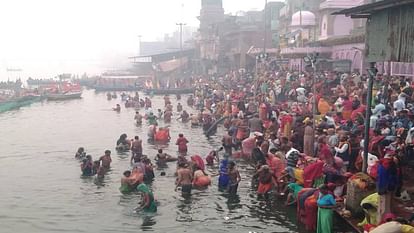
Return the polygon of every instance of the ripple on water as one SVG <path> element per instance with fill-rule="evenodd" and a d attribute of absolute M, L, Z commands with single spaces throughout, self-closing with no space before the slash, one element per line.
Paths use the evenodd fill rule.
<path fill-rule="evenodd" d="M 148 216 L 133 212 L 141 198 L 135 193 L 125 195 L 119 194 L 120 179 L 124 170 L 129 168 L 129 154 L 117 154 L 114 149 L 116 141 L 120 134 L 126 133 L 131 137 L 138 134 L 144 143 L 144 154 L 154 159 L 157 148 L 163 148 L 166 153 L 176 155 L 177 148 L 175 143 L 178 133 L 183 133 L 189 140 L 189 154 L 198 154 L 204 157 L 212 150 L 221 147 L 221 136 L 204 137 L 201 128 L 192 128 L 188 125 L 173 120 L 171 124 L 171 142 L 163 145 L 152 145 L 147 143 L 147 125 L 138 128 L 134 123 L 134 109 L 123 109 L 119 115 L 109 110 L 121 100 L 106 101 L 105 93 L 96 94 L 92 91 L 85 91 L 81 100 L 54 102 L 45 101 L 20 110 L 0 114 L 0 128 L 3 135 L 8 135 L 0 140 L 2 151 L 0 155 L 0 182 L 3 187 L 0 200 L 0 233 L 29 232 L 33 233 L 76 232 L 100 233 L 105 232 L 138 232 L 142 231 L 163 232 L 195 232 L 199 233 L 218 232 L 296 232 L 303 231 L 296 226 L 295 210 L 286 208 L 277 202 L 266 202 L 258 200 L 250 182 L 252 169 L 249 165 L 239 162 L 239 168 L 243 179 L 240 185 L 238 198 L 232 199 L 217 190 L 217 176 L 213 180 L 213 185 L 205 191 L 197 191 L 189 198 L 182 198 L 179 192 L 174 192 L 174 180 L 175 164 L 171 163 L 168 168 L 163 169 L 167 176 L 159 176 L 160 170 L 155 171 L 157 178 L 151 186 L 159 205 L 157 215 Z M 80 176 L 79 162 L 73 159 L 75 151 L 81 146 L 85 147 L 88 154 L 97 160 L 107 148 L 113 151 L 111 170 L 104 179 L 86 178 Z M 162 95 L 152 98 L 155 109 L 163 106 Z M 185 95 L 181 102 L 190 113 L 196 111 L 185 106 Z M 217 172 L 216 167 L 207 169 L 211 172 Z M 222 126 L 218 130 L 218 135 L 222 135 Z"/>

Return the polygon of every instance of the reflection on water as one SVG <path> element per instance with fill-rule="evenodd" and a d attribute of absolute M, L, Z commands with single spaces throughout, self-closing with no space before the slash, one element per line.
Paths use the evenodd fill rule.
<path fill-rule="evenodd" d="M 155 171 L 156 178 L 151 187 L 159 205 L 157 214 L 150 216 L 132 212 L 141 199 L 137 193 L 122 195 L 118 190 L 123 171 L 130 168 L 129 153 L 116 154 L 114 146 L 120 134 L 125 133 L 130 137 L 137 135 L 144 140 L 144 153 L 153 159 L 159 148 L 172 155 L 176 155 L 175 139 L 181 131 L 189 140 L 189 154 L 199 154 L 205 157 L 211 150 L 221 147 L 221 137 L 213 135 L 207 138 L 202 134 L 202 128 L 191 128 L 191 125 L 172 120 L 170 133 L 173 140 L 167 145 L 159 145 L 147 143 L 147 125 L 137 126 L 134 122 L 135 109 L 123 109 L 119 114 L 110 110 L 119 100 L 106 101 L 105 93 L 97 94 L 91 91 L 85 91 L 82 99 L 63 102 L 49 102 L 37 103 L 19 110 L 0 114 L 0 128 L 2 136 L 0 143 L 2 150 L 0 157 L 0 184 L 2 185 L 0 203 L 0 233 L 29 232 L 33 233 L 78 232 L 98 233 L 107 232 L 137 232 L 142 231 L 165 232 L 195 232 L 199 233 L 214 232 L 306 232 L 296 225 L 295 208 L 286 208 L 280 200 L 266 199 L 258 199 L 251 181 L 252 167 L 239 161 L 239 167 L 242 177 L 237 196 L 231 197 L 217 189 L 217 177 L 213 178 L 211 187 L 206 190 L 194 190 L 190 197 L 182 197 L 180 192 L 174 192 L 175 164 L 171 162 L 168 167 Z M 75 150 L 81 146 L 85 147 L 87 153 L 92 155 L 93 159 L 98 159 L 107 148 L 113 151 L 111 169 L 103 179 L 80 176 L 80 164 L 74 158 Z M 154 109 L 161 108 L 163 104 L 162 96 L 152 98 Z M 217 173 L 217 167 L 208 167 L 208 173 Z M 218 135 L 222 135 L 222 130 L 219 126 Z M 186 97 L 180 102 L 185 106 Z M 165 176 L 160 176 L 161 172 L 165 172 Z M 190 112 L 195 111 L 185 107 Z"/>

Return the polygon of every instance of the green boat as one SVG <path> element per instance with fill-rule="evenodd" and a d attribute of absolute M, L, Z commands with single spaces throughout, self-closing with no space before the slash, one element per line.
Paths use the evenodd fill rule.
<path fill-rule="evenodd" d="M 20 108 L 20 107 L 27 106 L 33 103 L 41 100 L 41 96 L 29 95 L 30 96 L 25 96 L 17 98 L 13 98 L 8 100 L 2 101 L 0 101 L 0 113 Z"/>

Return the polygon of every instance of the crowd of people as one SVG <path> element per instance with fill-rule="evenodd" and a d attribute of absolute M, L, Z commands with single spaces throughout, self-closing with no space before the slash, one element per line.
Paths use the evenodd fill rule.
<path fill-rule="evenodd" d="M 219 187 L 231 195 L 237 195 L 238 184 L 242 181 L 235 162 L 242 158 L 256 168 L 254 176 L 258 198 L 269 198 L 273 195 L 286 196 L 286 205 L 296 205 L 299 221 L 305 225 L 307 230 L 322 232 L 333 232 L 333 213 L 336 209 L 342 216 L 351 217 L 345 209 L 351 183 L 357 183 L 360 190 L 376 195 L 363 196 L 359 206 L 365 213 L 367 218 L 359 225 L 369 232 L 392 232 L 380 229 L 391 226 L 399 228 L 403 232 L 412 232 L 410 216 L 388 217 L 396 209 L 394 203 L 409 205 L 414 157 L 413 143 L 414 127 L 414 87 L 411 80 L 401 77 L 388 77 L 378 74 L 375 78 L 369 132 L 367 175 L 363 170 L 364 135 L 367 104 L 367 77 L 363 75 L 326 72 L 315 74 L 282 71 L 274 72 L 265 70 L 256 77 L 237 72 L 232 72 L 222 77 L 199 78 L 193 83 L 197 91 L 186 100 L 194 113 L 187 113 L 180 104 L 175 107 L 183 124 L 189 122 L 194 126 L 202 125 L 204 132 L 211 133 L 210 129 L 222 120 L 225 128 L 221 150 L 214 150 L 205 157 L 187 155 L 189 141 L 181 133 L 177 139 L 178 157 L 167 155 L 161 149 L 156 156 L 156 166 L 165 166 L 167 162 L 177 162 L 177 177 L 176 184 L 183 194 L 190 194 L 193 187 L 204 188 L 211 184 L 211 177 L 206 174 L 204 166 L 218 163 Z M 142 140 L 137 136 L 132 141 L 122 134 L 116 146 L 123 144 L 131 153 L 132 171 L 125 171 L 121 182 L 127 191 L 137 189 L 144 193 L 141 207 L 146 210 L 154 210 L 154 196 L 143 180 L 153 180 L 155 174 L 151 170 L 155 167 L 147 156 L 142 155 Z M 149 128 L 148 137 L 153 140 L 158 140 L 157 131 L 164 132 L 164 128 L 157 129 L 158 121 L 171 122 L 174 110 L 169 96 L 164 96 L 164 110 L 153 111 L 151 101 L 148 97 L 138 106 L 145 109 L 145 113 L 136 112 L 135 121 L 140 127 L 146 119 Z M 82 168 L 89 166 L 93 162 L 82 162 Z M 107 159 L 100 158 L 102 170 Z M 225 154 L 219 158 L 218 153 L 223 150 Z M 375 204 L 367 204 L 367 197 Z M 171 140 L 169 135 L 161 140 Z M 90 174 L 94 174 L 93 163 Z M 93 160 L 89 157 L 83 161 Z"/>

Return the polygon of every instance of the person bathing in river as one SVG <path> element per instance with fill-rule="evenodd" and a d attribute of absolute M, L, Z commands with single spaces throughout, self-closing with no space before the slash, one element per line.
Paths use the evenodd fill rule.
<path fill-rule="evenodd" d="M 157 121 L 157 117 L 152 113 L 154 112 L 150 112 L 148 116 L 147 115 L 147 120 L 149 125 L 153 125 L 157 126 L 158 125 Z"/>
<path fill-rule="evenodd" d="M 81 160 L 85 158 L 86 154 L 86 153 L 83 147 L 79 147 L 75 155 L 75 156 L 76 159 L 80 159 Z"/>
<path fill-rule="evenodd" d="M 180 132 L 179 137 L 176 142 L 176 145 L 178 145 L 178 150 L 179 154 L 186 155 L 187 153 L 188 148 L 187 147 L 187 143 L 189 143 L 189 141 L 185 138 L 183 134 L 181 134 Z"/>
<path fill-rule="evenodd" d="M 177 107 L 177 112 L 182 112 L 183 111 L 183 107 L 180 102 L 179 104 L 178 102 L 176 109 Z"/>
<path fill-rule="evenodd" d="M 87 155 L 86 158 L 83 159 L 81 166 L 82 175 L 85 176 L 90 176 L 94 175 L 93 172 L 93 164 L 91 155 Z"/>
<path fill-rule="evenodd" d="M 118 104 L 117 103 L 115 108 L 113 108 L 114 111 L 119 112 L 121 111 L 121 106 Z"/>
<path fill-rule="evenodd" d="M 200 167 L 195 164 L 194 163 L 193 171 L 194 169 L 193 180 L 193 187 L 196 188 L 200 189 L 207 188 L 211 183 L 211 179 Z"/>
<path fill-rule="evenodd" d="M 119 150 L 124 151 L 130 149 L 131 145 L 131 143 L 128 139 L 127 141 L 127 134 L 121 134 L 119 138 L 116 143 L 116 148 Z"/>
<path fill-rule="evenodd" d="M 96 177 L 100 179 L 104 178 L 105 173 L 106 171 L 101 165 L 101 164 L 100 160 L 96 160 L 98 161 L 94 161 L 93 168 L 93 174 L 95 174 L 98 176 Z"/>
<path fill-rule="evenodd" d="M 147 182 L 152 182 L 155 177 L 155 176 L 153 168 L 153 163 L 152 165 L 151 160 L 146 157 L 145 157 L 142 159 L 145 171 L 144 181 L 145 180 Z"/>
<path fill-rule="evenodd" d="M 166 110 L 164 113 L 164 122 L 166 123 L 170 123 L 173 115 L 172 111 Z"/>
<path fill-rule="evenodd" d="M 177 175 L 176 186 L 175 190 L 177 190 L 180 185 L 181 187 L 182 195 L 189 195 L 191 194 L 192 184 L 192 179 L 193 179 L 192 175 L 192 171 L 189 169 L 188 164 L 189 163 L 180 163 L 178 164 Z"/>
<path fill-rule="evenodd" d="M 127 170 L 128 171 L 124 171 L 123 175 L 124 175 L 121 179 L 121 187 L 119 189 L 121 193 L 128 193 L 132 191 L 134 187 L 134 180 L 131 179 L 131 171 Z"/>
<path fill-rule="evenodd" d="M 137 211 L 142 211 L 146 213 L 153 213 L 157 212 L 157 207 L 153 193 L 150 191 L 149 187 L 145 184 L 142 184 L 138 185 L 137 190 L 138 191 L 141 193 L 141 199 L 140 206 L 139 206 L 134 210 Z"/>
<path fill-rule="evenodd" d="M 102 162 L 102 168 L 106 170 L 106 171 L 109 170 L 111 162 L 112 162 L 111 156 L 111 152 L 110 150 L 106 150 L 104 155 L 100 157 L 99 162 Z"/>
<path fill-rule="evenodd" d="M 142 140 L 138 137 L 140 136 L 136 136 L 135 135 L 134 140 L 131 145 L 131 149 L 132 155 L 134 158 L 135 156 L 142 157 L 143 148 L 142 147 Z"/>
<path fill-rule="evenodd" d="M 137 125 L 142 125 L 142 121 L 143 117 L 139 112 L 140 111 L 136 111 L 135 117 L 134 118 L 136 122 Z"/>
<path fill-rule="evenodd" d="M 229 194 L 232 196 L 233 196 L 237 195 L 237 191 L 239 182 L 241 181 L 241 177 L 239 172 L 234 161 L 230 161 L 228 164 L 228 170 L 227 172 L 229 177 L 228 190 Z"/>
<path fill-rule="evenodd" d="M 171 158 L 171 156 L 165 153 L 164 154 L 162 149 L 159 149 L 155 159 L 156 161 L 156 163 L 159 168 L 163 168 L 167 167 L 167 163 Z"/>
<path fill-rule="evenodd" d="M 190 116 L 186 111 L 185 109 L 181 114 L 179 118 L 177 119 L 181 119 L 183 123 L 185 123 L 189 121 L 189 118 Z"/>
<path fill-rule="evenodd" d="M 256 175 L 258 176 L 259 186 L 258 184 L 257 194 L 260 196 L 267 196 L 267 194 L 271 191 L 273 182 L 273 176 L 268 165 L 264 165 L 257 171 Z"/>

